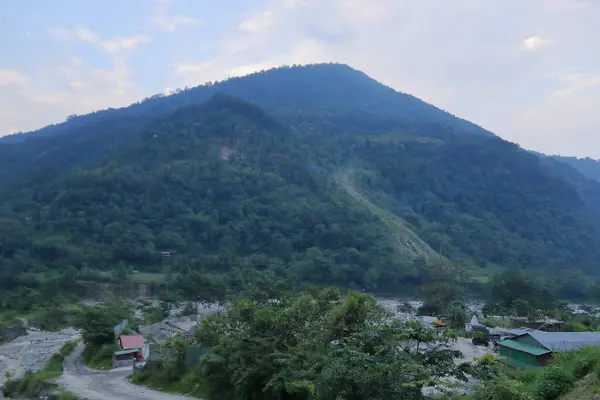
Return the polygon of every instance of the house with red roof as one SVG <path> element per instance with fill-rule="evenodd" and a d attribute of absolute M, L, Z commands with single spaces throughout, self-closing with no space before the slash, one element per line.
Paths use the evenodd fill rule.
<path fill-rule="evenodd" d="M 121 335 L 119 338 L 119 345 L 123 350 L 136 349 L 136 348 L 142 350 L 144 347 L 144 337 L 141 335 Z"/>

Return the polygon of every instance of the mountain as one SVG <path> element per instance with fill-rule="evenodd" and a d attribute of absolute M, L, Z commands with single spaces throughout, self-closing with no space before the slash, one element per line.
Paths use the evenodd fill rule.
<path fill-rule="evenodd" d="M 574 168 L 578 171 L 583 175 L 590 179 L 600 182 L 600 160 L 597 160 L 589 158 L 565 157 L 566 156 L 550 156 L 553 158 L 561 162 L 569 165 Z"/>
<path fill-rule="evenodd" d="M 394 130 L 417 135 L 434 130 L 439 135 L 470 133 L 493 135 L 483 128 L 449 114 L 410 95 L 398 92 L 345 65 L 337 64 L 318 64 L 302 67 L 282 67 L 242 77 L 182 90 L 170 96 L 157 95 L 125 108 L 104 110 L 85 115 L 68 117 L 67 121 L 32 132 L 8 136 L 0 139 L 0 184 L 13 181 L 37 170 L 47 174 L 48 166 L 61 172 L 77 166 L 89 165 L 111 154 L 125 142 L 144 131 L 155 118 L 168 115 L 182 106 L 201 104 L 217 93 L 226 93 L 256 104 L 290 126 L 322 135 L 384 133 Z"/>
<path fill-rule="evenodd" d="M 343 65 L 317 65 L 279 69 L 192 89 L 167 97 L 153 98 L 124 109 L 107 111 L 71 118 L 63 124 L 0 142 L 1 163 L 20 167 L 16 173 L 6 173 L 0 209 L 0 305 L 30 307 L 59 292 L 87 290 L 73 281 L 120 279 L 132 271 L 178 273 L 182 284 L 196 271 L 222 281 L 231 289 L 268 276 L 295 276 L 302 281 L 347 286 L 392 293 L 426 283 L 463 278 L 445 272 L 448 266 L 460 265 L 462 270 L 518 268 L 547 276 L 559 285 L 571 285 L 563 292 L 584 291 L 586 282 L 571 272 L 598 275 L 600 209 L 592 199 L 600 196 L 600 183 L 590 180 L 569 165 L 530 153 L 479 128 L 412 97 L 394 91 Z"/>
<path fill-rule="evenodd" d="M 398 287 L 406 271 L 379 221 L 342 192 L 334 188 L 324 174 L 313 172 L 309 159 L 314 155 L 303 146 L 302 139 L 255 106 L 224 95 L 217 95 L 201 106 L 187 106 L 160 120 L 94 169 L 76 170 L 51 180 L 36 181 L 14 192 L 4 206 L 9 209 L 0 225 L 1 284 L 7 289 L 23 284 L 29 274 L 54 273 L 72 265 L 76 271 L 109 270 L 121 264 L 145 271 L 161 271 L 165 266 L 161 253 L 167 252 L 176 271 L 200 270 L 229 277 L 231 287 L 243 281 L 242 271 L 250 269 L 282 276 L 294 271 L 310 282 L 387 289 Z"/>

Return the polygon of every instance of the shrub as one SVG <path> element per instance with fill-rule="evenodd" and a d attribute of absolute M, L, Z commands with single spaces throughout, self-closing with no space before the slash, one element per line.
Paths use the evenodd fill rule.
<path fill-rule="evenodd" d="M 554 400 L 566 393 L 573 388 L 576 378 L 563 367 L 553 365 L 546 368 L 540 378 L 537 380 L 534 392 L 537 398 L 541 400 Z"/>
<path fill-rule="evenodd" d="M 492 381 L 488 381 L 485 385 L 476 387 L 474 391 L 472 399 L 475 400 L 533 400 L 533 397 L 525 391 L 525 386 L 519 382 L 505 379 L 497 379 Z"/>

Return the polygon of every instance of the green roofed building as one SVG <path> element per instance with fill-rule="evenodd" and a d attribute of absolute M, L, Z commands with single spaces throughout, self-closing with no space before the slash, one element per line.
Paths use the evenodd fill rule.
<path fill-rule="evenodd" d="M 554 332 L 530 331 L 521 334 L 511 339 L 499 342 L 499 353 L 505 363 L 518 368 L 532 368 L 544 366 L 552 360 L 552 353 L 563 351 L 575 350 L 583 346 L 593 346 L 600 345 L 600 332 Z"/>

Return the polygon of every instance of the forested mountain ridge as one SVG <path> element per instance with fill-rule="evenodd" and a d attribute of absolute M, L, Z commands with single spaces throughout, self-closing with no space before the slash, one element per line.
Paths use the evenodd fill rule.
<path fill-rule="evenodd" d="M 179 91 L 169 96 L 157 95 L 125 108 L 104 110 L 85 115 L 68 117 L 67 121 L 32 132 L 8 136 L 0 139 L 0 185 L 37 170 L 42 171 L 49 167 L 60 171 L 91 164 L 115 152 L 122 144 L 145 130 L 154 118 L 168 115 L 180 107 L 202 103 L 217 93 L 226 93 L 257 104 L 286 124 L 319 134 L 330 135 L 354 133 L 371 135 L 395 130 L 417 135 L 434 132 L 438 135 L 470 133 L 493 135 L 481 127 L 447 113 L 410 95 L 398 92 L 370 78 L 363 73 L 341 64 L 316 64 L 302 67 L 283 67 Z"/>
<path fill-rule="evenodd" d="M 566 164 L 576 169 L 583 175 L 590 179 L 600 182 L 600 160 L 596 160 L 591 158 L 579 158 L 575 157 L 555 156 L 549 156 L 549 157 Z"/>
<path fill-rule="evenodd" d="M 271 92 L 272 106 L 265 107 L 219 92 L 200 104 L 181 103 L 181 107 L 160 109 L 165 97 L 138 104 L 150 111 L 133 115 L 127 108 L 70 119 L 72 130 L 0 145 L 12 158 L 0 158 L 0 162 L 17 162 L 25 178 L 4 187 L 0 210 L 0 299 L 6 303 L 27 298 L 30 304 L 52 293 L 40 276 L 58 277 L 63 287 L 102 271 L 156 271 L 181 274 L 183 284 L 191 271 L 202 272 L 232 288 L 241 287 L 252 275 L 295 276 L 298 280 L 388 292 L 441 279 L 436 271 L 445 262 L 470 267 L 500 267 L 550 271 L 558 281 L 572 270 L 598 275 L 600 211 L 592 199 L 600 193 L 600 183 L 587 179 L 574 169 L 556 161 L 539 158 L 473 125 L 461 130 L 466 123 L 427 105 L 398 102 L 409 99 L 342 65 L 283 68 L 251 76 L 252 86 L 241 77 L 235 86 L 251 92 L 279 74 L 290 78 L 287 87 L 275 78 L 270 89 L 253 95 L 260 98 Z M 342 95 L 363 85 L 392 94 L 380 112 L 367 93 L 342 104 Z M 52 154 L 47 160 L 28 165 L 41 149 Z M 322 92 L 331 94 L 310 104 L 309 97 Z M 352 181 L 339 183 L 340 173 L 352 174 Z M 336 80 L 332 71 L 352 75 Z M 2 300 L 2 291 L 18 294 Z M 329 79 L 316 79 L 315 71 L 323 73 Z M 171 98 L 186 99 L 188 90 Z M 297 100 L 287 104 L 283 95 Z M 214 85 L 192 90 L 213 90 Z M 296 87 L 300 93 L 285 94 Z M 302 78 L 305 69 L 312 79 Z"/>
<path fill-rule="evenodd" d="M 597 241 L 599 214 L 596 208 L 587 204 L 583 195 L 600 194 L 600 185 L 582 178 L 586 187 L 575 186 L 577 171 L 571 171 L 576 177 L 563 175 L 515 145 L 496 138 L 467 136 L 433 144 L 417 141 L 405 143 L 367 143 L 355 149 L 375 173 L 362 177 L 363 187 L 374 201 L 390 209 L 412 224 L 416 232 L 434 248 L 452 259 L 467 257 L 480 266 L 489 262 L 507 267 L 526 268 L 562 268 L 577 267 L 592 272 L 596 271 Z"/>
<path fill-rule="evenodd" d="M 119 264 L 150 272 L 164 268 L 161 252 L 169 251 L 177 272 L 193 270 L 228 276 L 233 286 L 243 281 L 242 271 L 251 269 L 283 276 L 294 273 L 311 282 L 389 290 L 400 284 L 407 272 L 402 260 L 398 260 L 384 229 L 376 219 L 331 184 L 325 175 L 313 172 L 309 159 L 311 154 L 296 133 L 285 128 L 257 107 L 219 94 L 204 105 L 185 107 L 158 122 L 98 168 L 74 171 L 50 181 L 37 181 L 14 193 L 4 206 L 9 209 L 1 229 L 2 283 L 7 289 L 19 284 L 19 276 L 49 270 L 60 270 L 69 264 L 75 268 L 110 270 Z"/>

